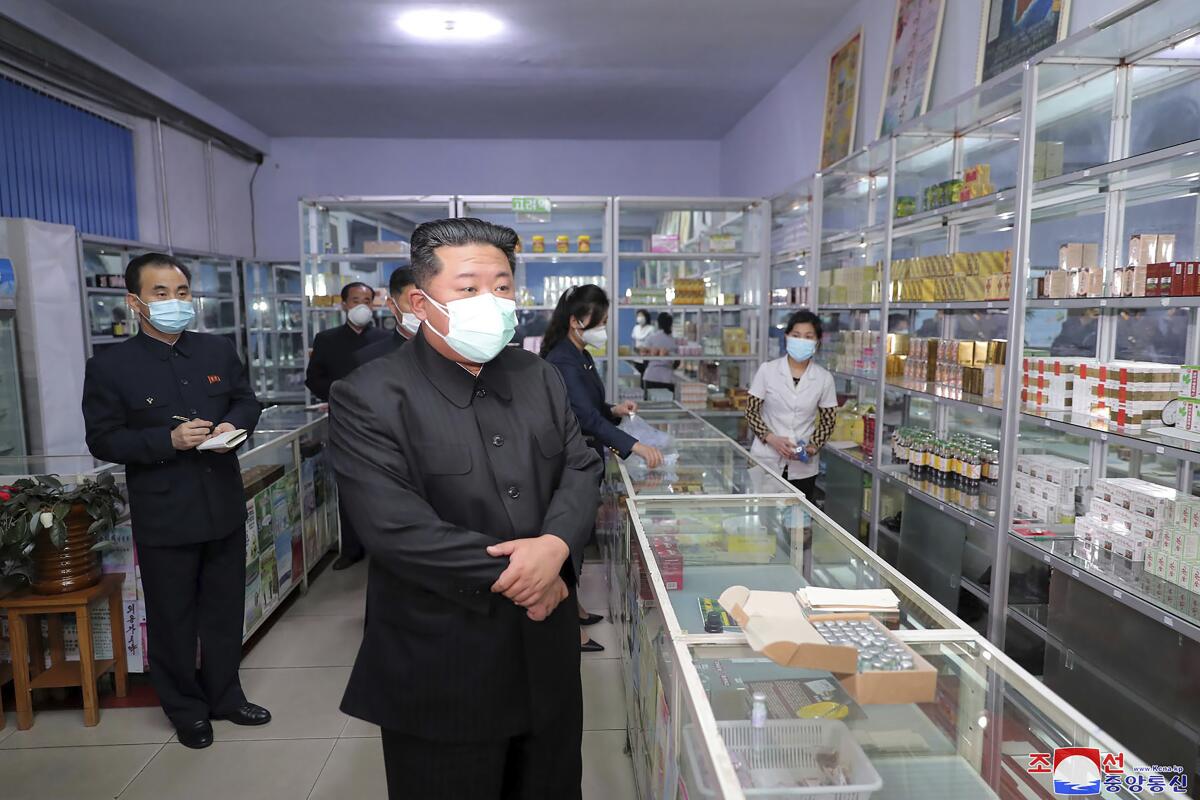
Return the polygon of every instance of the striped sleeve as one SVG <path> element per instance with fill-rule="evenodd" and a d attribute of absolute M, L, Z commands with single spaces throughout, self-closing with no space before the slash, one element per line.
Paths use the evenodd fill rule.
<path fill-rule="evenodd" d="M 749 396 L 745 416 L 748 426 L 758 439 L 766 443 L 770 431 L 762 418 L 762 411 L 763 399 L 752 394 Z"/>
<path fill-rule="evenodd" d="M 827 442 L 835 427 L 837 407 L 820 407 L 818 410 L 818 415 L 812 440 L 810 444 L 819 449 Z"/>

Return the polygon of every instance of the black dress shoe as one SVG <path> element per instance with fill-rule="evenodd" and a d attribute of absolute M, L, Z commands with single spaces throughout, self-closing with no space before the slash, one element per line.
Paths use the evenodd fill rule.
<path fill-rule="evenodd" d="M 213 744 L 213 730 L 211 724 L 207 719 L 194 722 L 176 728 L 178 741 L 184 746 L 193 749 L 203 749 Z"/>
<path fill-rule="evenodd" d="M 363 556 L 352 557 L 344 555 L 340 555 L 335 561 L 332 567 L 333 570 L 338 571 L 343 570 L 362 560 Z"/>
<path fill-rule="evenodd" d="M 604 646 L 597 642 L 589 639 L 586 643 L 581 644 L 580 648 L 581 652 L 587 653 L 600 652 L 605 650 Z"/>
<path fill-rule="evenodd" d="M 601 615 L 591 613 L 586 617 L 579 617 L 579 624 L 582 626 L 591 626 L 603 621 L 604 617 Z"/>
<path fill-rule="evenodd" d="M 214 715 L 213 719 L 228 721 L 234 724 L 244 726 L 255 726 L 264 725 L 270 722 L 272 718 L 268 710 L 260 706 L 247 702 L 228 715 Z"/>

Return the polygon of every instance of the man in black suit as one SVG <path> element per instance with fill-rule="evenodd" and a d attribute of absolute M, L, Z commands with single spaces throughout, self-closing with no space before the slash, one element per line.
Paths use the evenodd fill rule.
<path fill-rule="evenodd" d="M 414 286 L 412 270 L 408 268 L 400 268 L 393 271 L 389 279 L 389 296 L 387 302 L 389 309 L 395 318 L 396 327 L 392 335 L 381 339 L 354 352 L 351 357 L 355 369 L 367 363 L 390 353 L 401 346 L 414 336 L 421 321 L 413 314 L 408 297 L 409 290 Z"/>
<path fill-rule="evenodd" d="M 346 285 L 341 291 L 342 306 L 346 316 L 346 323 L 338 328 L 322 331 L 315 336 L 306 372 L 306 385 L 315 397 L 324 402 L 328 402 L 332 383 L 349 375 L 356 366 L 353 356 L 356 352 L 378 342 L 387 341 L 388 335 L 373 325 L 373 311 L 374 290 L 365 283 L 357 282 Z M 346 512 L 344 504 L 339 503 L 340 530 L 340 553 L 333 565 L 333 570 L 343 570 L 364 558 L 362 545 Z"/>
<path fill-rule="evenodd" d="M 95 458 L 125 465 L 133 532 L 146 602 L 150 676 L 163 708 L 185 746 L 202 749 L 212 743 L 211 719 L 226 719 L 241 725 L 262 725 L 271 720 L 267 710 L 247 702 L 239 681 L 245 594 L 245 499 L 238 458 L 230 449 L 198 451 L 197 446 L 213 436 L 238 429 L 253 430 L 262 411 L 233 345 L 223 337 L 186 331 L 194 316 L 188 268 L 168 255 L 150 252 L 129 262 L 125 275 L 128 306 L 141 322 L 139 335 L 92 356 L 87 363 L 82 405 L 88 446 Z M 200 642 L 201 666 L 196 670 L 197 637 Z"/>
<path fill-rule="evenodd" d="M 575 799 L 580 798 L 582 709 L 575 586 L 599 501 L 600 458 L 583 440 L 558 371 L 531 353 L 506 346 L 516 325 L 513 280 L 515 232 L 477 219 L 451 219 L 422 224 L 412 235 L 412 261 L 416 287 L 408 294 L 422 326 L 411 342 L 378 361 L 379 368 L 358 370 L 332 388 L 331 447 L 343 500 L 370 556 L 366 629 L 341 710 L 381 726 L 390 797 L 428 800 Z"/>

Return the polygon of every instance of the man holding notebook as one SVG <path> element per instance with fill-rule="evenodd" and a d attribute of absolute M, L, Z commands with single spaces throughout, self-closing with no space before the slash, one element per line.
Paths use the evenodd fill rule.
<path fill-rule="evenodd" d="M 165 713 L 177 729 L 180 743 L 193 748 L 207 747 L 214 738 L 210 719 L 223 719 L 239 725 L 261 725 L 270 721 L 269 711 L 246 701 L 239 680 L 245 593 L 245 497 L 236 449 L 258 422 L 261 409 L 233 344 L 225 337 L 187 331 L 195 315 L 187 266 L 167 255 L 151 252 L 132 260 L 126 270 L 127 304 L 140 323 L 138 335 L 96 353 L 87 363 L 82 406 L 88 447 L 96 458 L 125 466 L 132 525 L 146 603 L 151 680 Z M 200 669 L 196 670 L 197 640 L 200 646 Z"/>

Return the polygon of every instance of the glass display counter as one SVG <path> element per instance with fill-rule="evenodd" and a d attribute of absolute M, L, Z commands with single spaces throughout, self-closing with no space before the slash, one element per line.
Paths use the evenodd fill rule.
<path fill-rule="evenodd" d="M 336 488 L 331 462 L 326 454 L 327 416 L 292 407 L 266 408 L 254 433 L 238 452 L 248 515 L 246 526 L 246 587 L 244 637 L 247 641 L 275 612 L 293 591 L 307 589 L 309 573 L 337 543 L 339 531 Z M 126 574 L 124 605 L 125 639 L 131 672 L 146 670 L 144 643 L 145 608 L 137 568 L 133 529 L 127 512 L 108 537 L 113 546 L 103 554 L 103 570 Z M 88 455 L 0 457 L 0 484 L 8 484 L 25 477 L 55 475 L 68 484 L 111 473 L 124 493 L 125 477 L 122 466 L 101 462 Z M 93 617 L 99 647 L 111 646 L 111 632 L 106 614 Z"/>
<path fill-rule="evenodd" d="M 1053 797 L 1050 772 L 1029 769 L 1061 747 L 1096 747 L 1103 753 L 1123 753 L 1125 777 L 1137 775 L 1152 785 L 1133 756 L 984 640 L 962 620 L 811 505 L 785 481 L 758 465 L 731 441 L 677 439 L 678 462 L 645 475 L 614 459 L 608 463 L 597 531 L 608 566 L 610 616 L 619 627 L 628 734 L 639 798 L 835 797 L 831 794 L 750 791 L 742 781 L 760 779 L 759 761 L 795 756 L 778 737 L 806 736 L 816 730 L 841 736 L 838 759 L 857 758 L 857 768 L 873 775 L 866 792 L 836 797 L 913 798 Z M 936 688 L 926 701 L 882 703 L 860 701 L 832 672 L 779 666 L 753 650 L 745 633 L 727 615 L 718 627 L 710 617 L 725 589 L 740 585 L 750 589 L 791 592 L 804 587 L 855 589 L 889 588 L 899 597 L 899 610 L 874 616 L 936 674 Z M 768 724 L 757 743 L 744 740 L 756 691 L 765 694 Z M 662 429 L 683 428 L 685 411 L 646 410 Z M 1122 784 L 1113 796 L 1141 796 Z"/>

